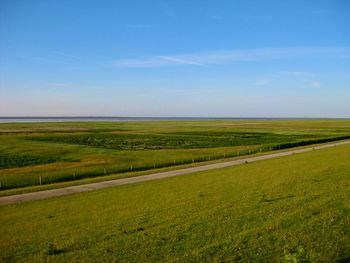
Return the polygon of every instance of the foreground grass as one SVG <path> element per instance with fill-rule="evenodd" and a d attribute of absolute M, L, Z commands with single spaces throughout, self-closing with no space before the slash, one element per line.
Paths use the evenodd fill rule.
<path fill-rule="evenodd" d="M 0 207 L 0 261 L 59 262 L 65 261 L 78 262 L 126 261 L 137 262 L 172 261 L 183 262 L 187 261 L 208 262 L 218 261 L 269 262 L 348 262 L 350 258 L 350 146 L 347 145 L 308 153 L 212 171 L 193 174 L 139 184 L 122 186 L 105 190 L 22 204 Z"/>

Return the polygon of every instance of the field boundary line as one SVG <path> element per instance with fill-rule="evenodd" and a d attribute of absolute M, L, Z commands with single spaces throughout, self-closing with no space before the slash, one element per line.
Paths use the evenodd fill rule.
<path fill-rule="evenodd" d="M 46 198 L 56 197 L 91 191 L 116 186 L 148 181 L 166 178 L 198 172 L 229 167 L 232 166 L 264 160 L 287 156 L 296 154 L 309 152 L 315 150 L 328 148 L 348 144 L 350 144 L 350 140 L 333 143 L 329 143 L 306 148 L 292 150 L 251 157 L 247 157 L 242 159 L 227 161 L 216 163 L 181 169 L 155 173 L 133 177 L 112 180 L 73 186 L 62 188 L 13 195 L 0 197 L 0 205 L 5 205 L 37 200 L 48 199 Z"/>

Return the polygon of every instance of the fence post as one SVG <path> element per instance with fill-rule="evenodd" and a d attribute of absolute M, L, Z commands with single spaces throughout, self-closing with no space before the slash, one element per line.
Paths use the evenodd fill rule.
<path fill-rule="evenodd" d="M 131 164 L 130 169 L 131 173 L 133 170 L 133 166 Z"/>
<path fill-rule="evenodd" d="M 226 158 L 226 153 L 224 153 L 224 158 Z"/>
<path fill-rule="evenodd" d="M 74 170 L 73 175 L 74 181 L 76 178 L 76 170 L 75 172 Z"/>
<path fill-rule="evenodd" d="M 174 158 L 174 165 L 176 165 L 176 160 Z"/>
<path fill-rule="evenodd" d="M 192 163 L 194 163 L 194 157 L 192 157 Z"/>
<path fill-rule="evenodd" d="M 39 176 L 39 184 L 42 185 L 42 176 Z"/>
<path fill-rule="evenodd" d="M 106 168 L 104 168 L 104 175 L 106 175 L 107 171 L 106 172 Z"/>

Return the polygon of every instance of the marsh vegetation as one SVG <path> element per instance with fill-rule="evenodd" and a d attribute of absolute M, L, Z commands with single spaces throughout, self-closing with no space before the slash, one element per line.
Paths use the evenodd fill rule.
<path fill-rule="evenodd" d="M 190 121 L 176 121 L 116 122 L 77 122 L 55 123 L 6 123 L 0 124 L 0 171 L 1 191 L 9 189 L 48 184 L 109 175 L 113 174 L 120 177 L 135 176 L 132 172 L 149 170 L 233 157 L 318 143 L 349 138 L 350 134 L 350 122 L 345 120 L 283 121 L 254 120 Z"/>

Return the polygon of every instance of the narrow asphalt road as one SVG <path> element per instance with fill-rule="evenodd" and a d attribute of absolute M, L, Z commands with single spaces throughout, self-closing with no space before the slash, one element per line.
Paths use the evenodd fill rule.
<path fill-rule="evenodd" d="M 136 183 L 182 175 L 196 172 L 228 167 L 257 161 L 269 159 L 291 155 L 301 153 L 309 152 L 315 150 L 327 148 L 346 144 L 350 144 L 350 140 L 334 143 L 330 143 L 322 145 L 300 149 L 281 152 L 246 158 L 205 165 L 201 166 L 170 171 L 151 174 L 140 176 L 93 183 L 83 185 L 79 185 L 56 189 L 35 192 L 15 195 L 0 197 L 0 205 L 14 204 L 16 203 L 36 200 L 45 199 L 53 197 L 61 196 L 90 191 L 115 186 Z"/>

